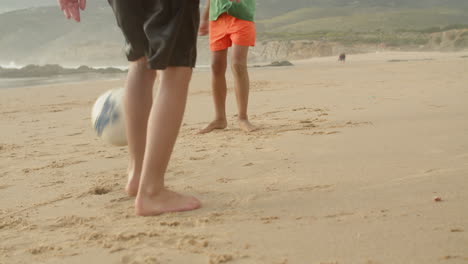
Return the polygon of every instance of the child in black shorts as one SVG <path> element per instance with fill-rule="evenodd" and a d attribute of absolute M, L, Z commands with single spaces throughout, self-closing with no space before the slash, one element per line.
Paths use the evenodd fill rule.
<path fill-rule="evenodd" d="M 136 196 L 135 204 L 136 214 L 144 216 L 161 214 L 167 212 L 194 210 L 200 207 L 201 203 L 195 197 L 183 195 L 169 190 L 164 186 L 164 176 L 181 124 L 185 108 L 189 83 L 196 58 L 196 45 L 199 22 L 199 0 L 109 0 L 118 24 L 122 31 L 126 41 L 126 54 L 130 64 L 126 83 L 125 106 L 129 155 L 128 182 L 125 190 L 131 196 Z M 84 10 L 86 4 L 85 0 L 58 0 L 66 17 L 80 21 L 80 9 Z M 160 71 L 160 85 L 157 97 L 153 100 L 152 90 L 156 76 L 156 70 Z"/>

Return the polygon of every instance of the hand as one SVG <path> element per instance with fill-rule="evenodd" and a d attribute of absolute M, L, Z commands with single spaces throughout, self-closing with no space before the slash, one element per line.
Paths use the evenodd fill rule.
<path fill-rule="evenodd" d="M 86 0 L 57 0 L 60 7 L 62 11 L 63 11 L 66 18 L 69 19 L 71 18 L 78 22 L 80 22 L 80 9 L 84 10 L 86 6 Z"/>
<path fill-rule="evenodd" d="M 203 21 L 200 23 L 199 30 L 198 34 L 201 36 L 203 36 L 208 35 L 209 31 L 209 22 L 207 21 Z"/>

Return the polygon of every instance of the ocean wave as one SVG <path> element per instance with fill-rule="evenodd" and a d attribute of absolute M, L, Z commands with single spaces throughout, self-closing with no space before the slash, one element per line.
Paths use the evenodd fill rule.
<path fill-rule="evenodd" d="M 0 68 L 7 69 L 19 69 L 24 67 L 24 65 L 19 65 L 14 62 L 15 61 L 11 61 L 5 64 L 6 63 L 0 63 Z"/>
<path fill-rule="evenodd" d="M 91 73 L 100 74 L 110 74 L 125 73 L 128 69 L 125 67 L 120 68 L 114 67 L 103 67 L 97 68 L 86 66 L 79 66 L 75 68 L 67 68 L 57 64 L 36 65 L 32 65 L 34 64 L 23 66 L 17 65 L 13 62 L 11 62 L 6 67 L 0 66 L 0 78 L 22 78 L 43 77 L 47 77 L 67 75 L 80 74 L 87 74 Z"/>

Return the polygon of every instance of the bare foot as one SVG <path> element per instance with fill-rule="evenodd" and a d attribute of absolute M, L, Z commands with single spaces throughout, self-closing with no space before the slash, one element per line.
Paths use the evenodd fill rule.
<path fill-rule="evenodd" d="M 129 168 L 128 171 L 128 181 L 125 189 L 128 195 L 132 197 L 133 197 L 137 196 L 138 192 L 139 185 L 140 179 L 140 174 L 135 172 L 133 169 Z"/>
<path fill-rule="evenodd" d="M 238 121 L 240 129 L 244 131 L 245 132 L 251 132 L 257 130 L 257 128 L 250 123 L 249 120 L 245 119 L 239 119 Z"/>
<path fill-rule="evenodd" d="M 139 194 L 136 199 L 135 204 L 136 214 L 140 216 L 153 216 L 163 214 L 163 213 L 188 211 L 197 209 L 201 207 L 200 201 L 194 197 L 180 194 L 166 189 L 164 189 L 155 196 Z"/>
<path fill-rule="evenodd" d="M 224 118 L 224 120 L 215 120 L 211 122 L 208 126 L 198 132 L 199 134 L 203 134 L 208 133 L 216 129 L 225 129 L 227 126 L 227 122 Z"/>

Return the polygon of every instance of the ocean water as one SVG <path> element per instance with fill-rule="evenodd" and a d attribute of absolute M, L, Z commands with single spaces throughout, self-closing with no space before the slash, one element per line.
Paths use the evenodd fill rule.
<path fill-rule="evenodd" d="M 21 65 L 19 65 L 14 62 L 15 61 L 11 61 L 7 63 L 0 63 L 0 67 L 4 68 L 8 68 L 19 69 L 25 66 Z"/>
<path fill-rule="evenodd" d="M 21 87 L 41 86 L 48 85 L 68 83 L 74 83 L 86 81 L 100 80 L 104 80 L 121 79 L 126 77 L 126 73 L 114 74 L 97 74 L 93 73 L 91 74 L 76 74 L 59 76 L 47 77 L 23 78 L 0 78 L 0 89 L 16 88 Z"/>
<path fill-rule="evenodd" d="M 56 84 L 71 83 L 86 81 L 100 80 L 104 80 L 121 79 L 126 77 L 126 73 L 109 74 L 89 73 L 81 74 L 73 74 L 42 77 L 20 78 L 0 78 L 0 89 L 13 88 L 23 87 L 40 86 Z M 19 69 L 26 65 L 20 65 L 13 62 L 0 63 L 0 67 L 4 68 Z M 128 66 L 91 66 L 96 69 L 101 69 L 110 67 L 117 68 L 121 70 L 128 70 Z M 209 71 L 209 65 L 197 65 L 194 71 L 196 72 L 205 71 Z M 81 65 L 67 65 L 61 67 L 70 68 L 77 68 Z"/>

